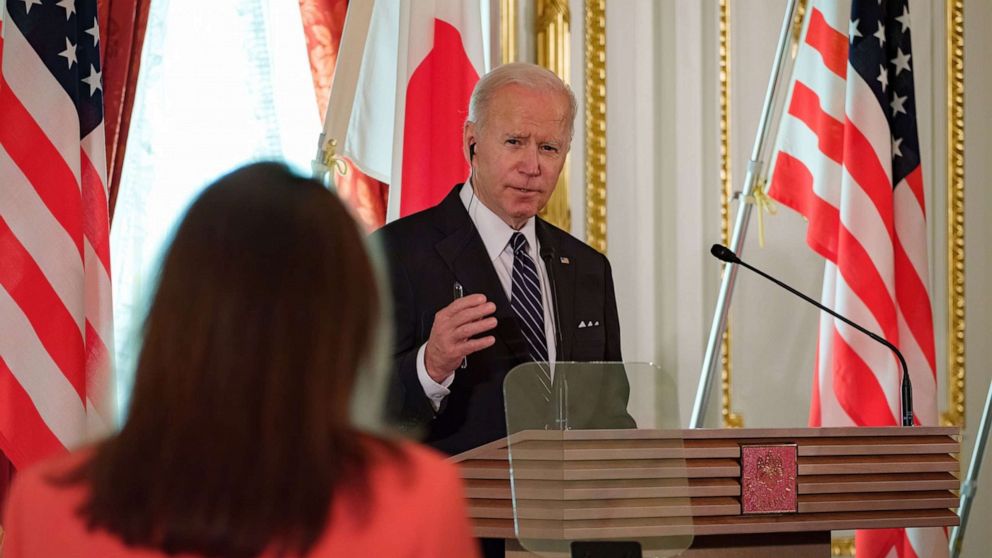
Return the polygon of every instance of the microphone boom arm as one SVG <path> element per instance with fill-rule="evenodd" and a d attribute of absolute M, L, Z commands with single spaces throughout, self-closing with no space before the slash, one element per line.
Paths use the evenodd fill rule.
<path fill-rule="evenodd" d="M 903 426 L 913 426 L 912 388 L 907 364 L 904 357 L 897 347 L 884 338 L 843 316 L 783 282 L 741 260 L 729 249 L 721 245 L 714 245 L 711 251 L 713 255 L 730 265 L 737 264 L 758 274 L 799 297 L 868 336 L 891 350 L 900 362 L 902 370 L 901 392 L 902 414 L 901 421 Z"/>

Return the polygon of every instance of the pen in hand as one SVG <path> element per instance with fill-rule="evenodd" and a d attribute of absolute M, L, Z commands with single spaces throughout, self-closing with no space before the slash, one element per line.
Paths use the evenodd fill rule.
<path fill-rule="evenodd" d="M 453 298 L 457 300 L 458 299 L 464 297 L 464 291 L 462 285 L 457 281 L 455 281 L 453 287 Z M 460 367 L 461 369 L 465 369 L 467 366 L 467 356 L 463 358 Z"/>

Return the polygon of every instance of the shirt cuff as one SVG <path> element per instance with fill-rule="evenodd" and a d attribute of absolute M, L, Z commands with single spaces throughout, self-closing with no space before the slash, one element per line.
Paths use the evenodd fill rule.
<path fill-rule="evenodd" d="M 426 343 L 419 348 L 416 361 L 419 381 L 434 410 L 438 410 L 442 401 L 450 392 L 449 387 L 454 379 L 454 372 L 439 384 L 431 378 L 427 371 L 425 361 L 425 355 Z"/>

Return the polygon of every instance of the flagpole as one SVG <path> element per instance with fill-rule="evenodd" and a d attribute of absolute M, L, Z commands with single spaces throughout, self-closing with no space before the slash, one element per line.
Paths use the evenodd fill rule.
<path fill-rule="evenodd" d="M 992 382 L 990 382 L 981 423 L 976 437 L 975 444 L 967 475 L 961 485 L 959 510 L 961 523 L 952 530 L 949 542 L 949 553 L 952 558 L 959 556 L 966 527 L 970 514 L 972 501 L 977 490 L 977 481 L 989 436 L 989 431 L 992 426 Z"/>
<path fill-rule="evenodd" d="M 746 172 L 734 227 L 729 247 L 733 252 L 740 255 L 752 209 L 751 199 L 765 169 L 762 158 L 771 129 L 770 125 L 780 83 L 780 76 L 789 46 L 789 35 L 795 15 L 797 0 L 789 0 L 783 20 L 777 49 L 768 84 L 751 156 Z M 690 422 L 690 428 L 701 428 L 712 384 L 712 378 L 717 360 L 717 355 L 725 329 L 731 296 L 736 279 L 737 265 L 725 264 L 722 279 L 696 394 Z"/>
<path fill-rule="evenodd" d="M 326 111 L 323 129 L 318 138 L 316 155 L 312 163 L 312 177 L 332 187 L 334 181 L 329 179 L 339 159 L 338 148 L 343 145 L 354 104 L 355 95 L 375 0 L 352 0 L 348 5 Z"/>

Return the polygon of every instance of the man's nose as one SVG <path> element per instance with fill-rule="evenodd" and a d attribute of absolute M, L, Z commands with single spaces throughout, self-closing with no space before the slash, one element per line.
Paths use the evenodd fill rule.
<path fill-rule="evenodd" d="M 541 174 L 540 159 L 537 146 L 525 149 L 523 154 L 521 156 L 519 167 L 520 172 L 529 176 L 537 176 Z"/>

